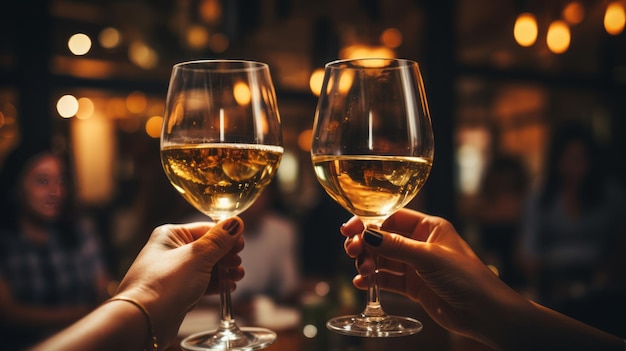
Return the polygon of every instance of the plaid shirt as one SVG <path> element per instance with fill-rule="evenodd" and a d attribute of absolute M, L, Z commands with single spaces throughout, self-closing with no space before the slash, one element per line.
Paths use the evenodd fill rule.
<path fill-rule="evenodd" d="M 52 232 L 46 245 L 38 245 L 32 242 L 24 235 L 18 235 L 6 232 L 0 233 L 0 277 L 4 279 L 14 299 L 26 305 L 54 307 L 69 306 L 94 306 L 98 301 L 96 278 L 105 274 L 105 265 L 99 240 L 90 232 L 80 232 L 79 243 L 73 248 L 66 248 L 59 239 L 59 233 Z M 20 333 L 9 326 L 0 327 L 0 334 L 3 339 L 11 337 L 17 338 Z M 39 335 L 34 335 L 31 330 L 29 333 L 31 341 L 39 339 Z"/>

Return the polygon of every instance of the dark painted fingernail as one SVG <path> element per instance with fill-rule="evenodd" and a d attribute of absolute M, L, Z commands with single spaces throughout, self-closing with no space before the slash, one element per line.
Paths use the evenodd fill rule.
<path fill-rule="evenodd" d="M 367 228 L 364 232 L 363 238 L 366 243 L 370 245 L 375 247 L 379 246 L 382 242 L 383 236 L 380 232 Z"/>
<path fill-rule="evenodd" d="M 224 225 L 223 228 L 223 229 L 227 231 L 231 236 L 237 234 L 239 230 L 240 224 L 237 220 L 234 219 Z"/>

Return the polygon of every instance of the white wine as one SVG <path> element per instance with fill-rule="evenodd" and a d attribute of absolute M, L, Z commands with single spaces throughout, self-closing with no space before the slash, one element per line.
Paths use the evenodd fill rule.
<path fill-rule="evenodd" d="M 328 194 L 336 201 L 351 213 L 365 219 L 383 219 L 403 207 L 414 198 L 428 178 L 432 165 L 432 161 L 426 158 L 418 157 L 361 155 L 343 155 L 339 156 L 325 155 L 323 156 L 312 156 L 313 163 L 317 178 Z"/>
<path fill-rule="evenodd" d="M 269 182 L 278 168 L 284 149 L 280 146 L 256 144 L 209 143 L 207 144 L 194 144 L 164 145 L 161 150 L 161 159 L 166 175 L 172 184 L 186 200 L 199 210 L 214 219 L 218 220 L 241 213 L 251 205 Z"/>

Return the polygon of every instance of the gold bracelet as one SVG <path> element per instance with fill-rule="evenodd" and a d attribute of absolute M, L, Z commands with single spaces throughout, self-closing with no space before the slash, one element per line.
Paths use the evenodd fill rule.
<path fill-rule="evenodd" d="M 156 335 L 155 335 L 151 316 L 147 309 L 141 303 L 134 299 L 128 297 L 122 296 L 116 296 L 107 300 L 103 304 L 114 301 L 125 301 L 130 303 L 134 305 L 142 312 L 146 319 L 148 324 L 148 329 L 152 347 L 152 351 L 158 351 L 158 347 L 159 347 Z"/>

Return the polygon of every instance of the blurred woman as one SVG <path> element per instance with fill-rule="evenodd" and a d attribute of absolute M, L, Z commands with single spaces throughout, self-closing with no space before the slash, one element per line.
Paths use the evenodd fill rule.
<path fill-rule="evenodd" d="M 619 250 L 625 230 L 623 219 L 626 214 L 624 192 L 620 185 L 609 177 L 601 160 L 602 155 L 589 130 L 577 125 L 568 125 L 557 129 L 546 162 L 546 172 L 543 185 L 528 204 L 524 220 L 523 245 L 529 269 L 529 276 L 534 280 L 539 298 L 550 304 L 561 304 L 612 289 L 623 281 L 623 277 L 617 277 L 614 269 L 619 267 L 611 259 L 624 256 Z"/>
<path fill-rule="evenodd" d="M 2 166 L 0 177 L 0 337 L 4 348 L 13 350 L 22 349 L 37 342 L 77 320 L 106 298 L 106 288 L 108 276 L 105 262 L 98 237 L 75 212 L 73 185 L 71 179 L 72 172 L 67 158 L 50 150 L 39 149 L 25 145 L 8 156 Z"/>

